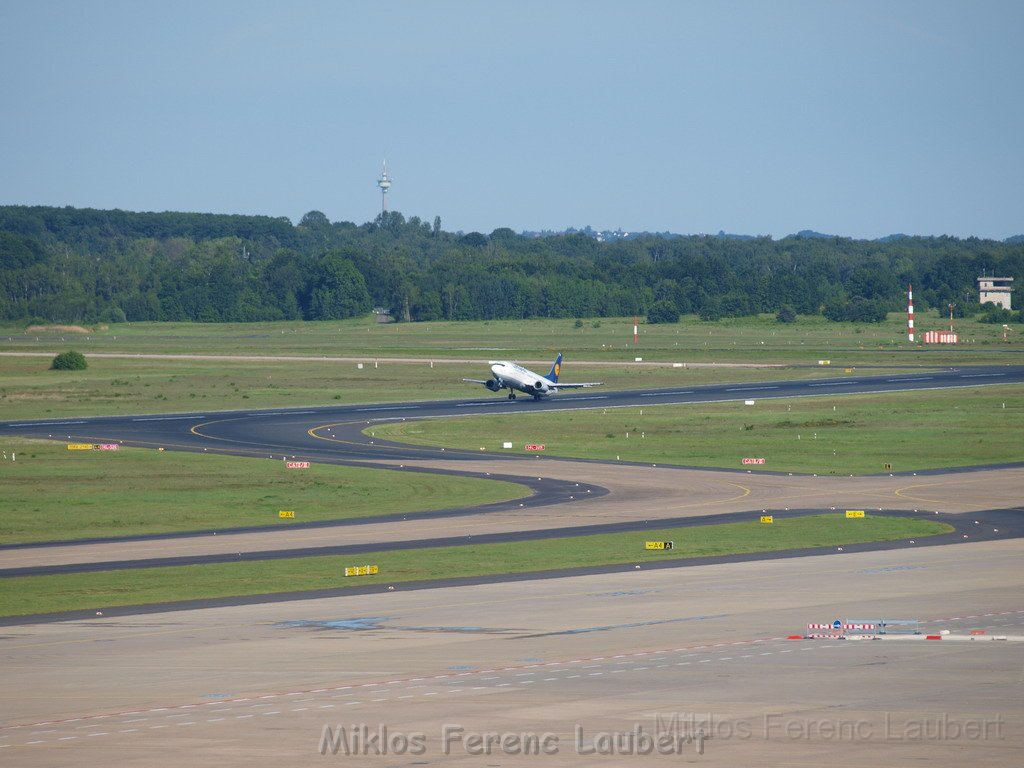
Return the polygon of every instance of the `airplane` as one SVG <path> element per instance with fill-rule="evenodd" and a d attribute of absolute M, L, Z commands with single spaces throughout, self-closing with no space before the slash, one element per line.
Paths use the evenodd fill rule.
<path fill-rule="evenodd" d="M 531 395 L 536 401 L 562 389 L 584 388 L 598 386 L 604 382 L 570 383 L 558 383 L 563 354 L 559 353 L 549 373 L 545 376 L 533 372 L 516 363 L 508 361 L 488 361 L 494 378 L 486 380 L 463 379 L 464 382 L 481 384 L 491 391 L 496 392 L 506 388 L 510 390 L 508 399 L 516 400 L 516 391 Z"/>

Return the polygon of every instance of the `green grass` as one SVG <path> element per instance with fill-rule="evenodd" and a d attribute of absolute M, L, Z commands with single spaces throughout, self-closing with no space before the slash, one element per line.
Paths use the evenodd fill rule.
<path fill-rule="evenodd" d="M 742 457 L 766 458 L 763 470 L 824 474 L 861 474 L 1024 461 L 1024 386 L 1016 385 L 953 390 L 795 399 L 760 399 L 751 407 L 741 402 L 592 410 L 576 412 L 484 416 L 390 423 L 373 426 L 375 436 L 433 446 L 483 448 L 502 452 L 502 441 L 511 441 L 519 453 L 527 443 L 545 444 L 544 455 L 758 470 L 741 464 Z"/>
<path fill-rule="evenodd" d="M 485 359 L 477 363 L 379 362 L 367 361 L 361 370 L 356 363 L 317 360 L 293 361 L 217 361 L 114 359 L 94 358 L 86 371 L 49 371 L 49 361 L 42 358 L 0 357 L 0 406 L 5 418 L 38 419 L 83 416 L 293 407 L 391 401 L 493 396 L 480 386 L 461 382 L 462 377 L 483 378 L 489 375 Z M 740 382 L 844 376 L 843 367 L 787 368 L 704 368 L 640 367 L 634 364 L 589 366 L 567 360 L 563 375 L 566 380 L 601 380 L 608 389 L 649 388 L 698 385 L 725 381 Z"/>
<path fill-rule="evenodd" d="M 0 328 L 0 351 L 42 354 L 38 357 L 0 357 L 0 407 L 11 419 L 320 405 L 486 395 L 482 388 L 460 382 L 462 377 L 485 378 L 488 359 L 514 359 L 545 371 L 558 350 L 565 353 L 564 377 L 569 380 L 600 380 L 615 389 L 679 386 L 843 375 L 844 368 L 878 365 L 910 367 L 1024 362 L 1024 334 L 1012 331 L 1009 344 L 1002 342 L 1002 328 L 970 321 L 961 322 L 962 337 L 971 342 L 955 347 L 910 345 L 906 340 L 903 315 L 894 312 L 884 324 L 830 323 L 819 317 L 802 317 L 794 324 L 779 324 L 770 315 L 705 323 L 689 316 L 676 325 L 640 325 L 640 345 L 632 345 L 633 318 L 587 319 L 579 329 L 568 319 L 452 323 L 440 322 L 379 325 L 365 318 L 340 322 L 292 322 L 239 324 L 137 323 L 92 327 L 85 333 L 43 331 L 26 334 L 23 328 Z M 79 372 L 48 370 L 52 354 L 70 347 L 85 353 L 90 368 Z M 95 353 L 135 354 L 227 355 L 226 360 L 103 359 Z M 943 327 L 938 315 L 924 314 L 917 320 L 920 328 Z M 690 364 L 780 366 L 755 368 L 700 368 Z M 271 360 L 275 356 L 295 356 L 300 360 Z M 685 370 L 672 368 L 671 363 L 687 363 Z M 818 360 L 831 360 L 831 366 L 817 366 Z M 259 360 L 242 360 L 243 355 L 260 356 Z"/>
<path fill-rule="evenodd" d="M 123 448 L 117 451 L 70 451 L 64 444 L 2 437 L 3 458 L 0 467 L 4 511 L 0 523 L 0 544 L 50 540 L 117 536 L 266 525 L 286 527 L 296 522 L 365 517 L 480 504 L 522 497 L 529 491 L 516 484 L 489 480 L 317 464 L 306 470 L 287 470 L 279 460 Z M 295 510 L 295 520 L 281 520 L 278 511 Z"/>
<path fill-rule="evenodd" d="M 672 325 L 648 325 L 641 320 L 639 346 L 633 346 L 633 318 L 586 319 L 578 329 L 573 319 L 554 319 L 376 324 L 369 317 L 337 322 L 291 322 L 236 324 L 168 323 L 131 323 L 90 327 L 86 333 L 39 331 L 28 334 L 23 327 L 0 327 L 0 350 L 61 350 L 71 346 L 86 354 L 93 352 L 331 356 L 348 355 L 367 358 L 403 356 L 422 359 L 498 357 L 529 361 L 562 350 L 568 359 L 622 361 L 641 355 L 646 360 L 669 361 L 681 358 L 704 362 L 814 364 L 818 358 L 832 358 L 843 364 L 894 361 L 893 350 L 914 364 L 945 364 L 955 361 L 993 362 L 1004 359 L 999 350 L 1024 350 L 1019 324 L 1010 334 L 1010 344 L 1002 341 L 1002 327 L 958 319 L 957 328 L 966 343 L 955 347 L 914 345 L 906 341 L 906 314 L 895 311 L 881 324 L 830 323 L 819 316 L 802 316 L 793 324 L 778 324 L 772 315 L 704 322 L 690 315 Z M 917 314 L 918 331 L 945 328 L 948 321 L 933 310 Z"/>
<path fill-rule="evenodd" d="M 51 576 L 5 578 L 0 596 L 0 615 L 6 616 L 142 604 L 192 599 L 310 590 L 370 584 L 390 584 L 438 578 L 480 576 L 604 564 L 642 563 L 676 558 L 773 551 L 922 537 L 950 532 L 951 526 L 926 520 L 891 517 L 869 517 L 849 521 L 840 513 L 782 520 L 771 525 L 749 522 L 511 543 L 382 552 L 349 557 L 316 557 L 243 563 L 175 567 Z M 344 578 L 341 571 L 346 565 L 378 564 L 379 575 Z M 669 552 L 644 550 L 645 540 L 673 540 L 676 548 Z"/>

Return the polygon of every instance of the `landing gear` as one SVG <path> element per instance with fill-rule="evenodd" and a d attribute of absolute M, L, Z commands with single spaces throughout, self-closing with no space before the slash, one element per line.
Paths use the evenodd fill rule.
<path fill-rule="evenodd" d="M 539 401 L 541 400 L 541 396 L 539 394 L 535 394 L 534 393 L 533 398 L 535 401 Z"/>
<path fill-rule="evenodd" d="M 515 400 L 516 398 L 516 394 L 514 391 L 509 393 L 508 398 L 510 400 Z"/>

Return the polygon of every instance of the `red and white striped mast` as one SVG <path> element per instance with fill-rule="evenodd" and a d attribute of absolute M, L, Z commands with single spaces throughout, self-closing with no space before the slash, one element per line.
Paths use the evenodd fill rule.
<path fill-rule="evenodd" d="M 912 292 L 912 284 L 908 284 L 908 338 L 909 342 L 913 343 L 915 339 L 914 332 L 914 314 Z"/>

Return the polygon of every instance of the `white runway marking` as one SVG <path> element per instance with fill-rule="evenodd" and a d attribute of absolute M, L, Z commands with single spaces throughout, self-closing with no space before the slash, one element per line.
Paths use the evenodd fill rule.
<path fill-rule="evenodd" d="M 11 427 L 24 427 L 47 426 L 58 426 L 83 424 L 87 422 L 81 421 L 66 421 L 62 422 L 42 422 L 20 423 L 12 423 L 5 425 Z"/>
<path fill-rule="evenodd" d="M 186 415 L 184 416 L 147 417 L 134 418 L 130 420 L 133 422 L 149 422 L 175 420 L 185 420 L 203 418 L 203 416 L 197 415 Z"/>

